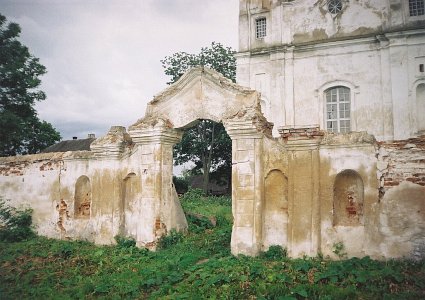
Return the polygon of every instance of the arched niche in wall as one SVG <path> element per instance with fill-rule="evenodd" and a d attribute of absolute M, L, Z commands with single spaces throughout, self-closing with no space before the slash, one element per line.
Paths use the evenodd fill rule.
<path fill-rule="evenodd" d="M 90 181 L 88 177 L 83 175 L 78 178 L 75 185 L 74 204 L 74 216 L 78 218 L 89 218 L 91 213 L 91 202 L 92 198 L 91 187 Z"/>
<path fill-rule="evenodd" d="M 265 196 L 263 232 L 263 245 L 265 249 L 272 245 L 280 245 L 284 247 L 287 245 L 287 235 L 288 213 L 288 178 L 279 170 L 270 170 L 265 179 L 264 192 Z"/>
<path fill-rule="evenodd" d="M 124 182 L 123 200 L 124 202 L 124 209 L 128 209 L 134 202 L 137 194 L 140 190 L 138 181 L 135 173 L 130 173 L 125 177 Z"/>
<path fill-rule="evenodd" d="M 333 212 L 334 214 L 333 223 L 334 225 L 351 226 L 363 225 L 363 212 L 364 190 L 364 185 L 361 177 L 355 170 L 344 170 L 337 175 L 334 184 Z"/>
<path fill-rule="evenodd" d="M 417 127 L 417 131 L 425 131 L 425 83 L 422 83 L 416 86 L 416 113 Z"/>
<path fill-rule="evenodd" d="M 122 208 L 121 211 L 122 218 L 121 223 L 121 233 L 128 234 L 130 230 L 129 225 L 131 221 L 132 216 L 136 214 L 136 206 L 137 196 L 140 192 L 140 182 L 137 177 L 135 173 L 130 173 L 124 178 L 123 183 Z"/>

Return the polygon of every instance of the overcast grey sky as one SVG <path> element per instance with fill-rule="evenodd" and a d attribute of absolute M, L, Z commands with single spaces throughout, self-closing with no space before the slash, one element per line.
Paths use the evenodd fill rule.
<path fill-rule="evenodd" d="M 100 136 L 105 135 L 111 125 L 129 126 L 144 115 L 146 104 L 156 94 L 166 87 L 166 83 L 169 79 L 164 75 L 160 60 L 167 56 L 179 51 L 198 53 L 201 47 L 209 46 L 213 40 L 237 50 L 238 12 L 239 0 L 30 0 L 0 0 L 0 13 L 6 16 L 8 20 L 19 23 L 22 29 L 21 40 L 47 69 L 48 73 L 43 76 L 41 89 L 46 92 L 48 99 L 36 105 L 40 118 L 52 123 L 61 133 L 64 140 L 74 137 L 85 138 L 89 132 Z"/>

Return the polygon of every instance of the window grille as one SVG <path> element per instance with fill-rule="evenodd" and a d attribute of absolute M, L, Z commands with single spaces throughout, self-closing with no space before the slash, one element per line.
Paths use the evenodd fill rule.
<path fill-rule="evenodd" d="M 338 132 L 345 133 L 351 131 L 351 110 L 350 93 L 350 89 L 345 87 L 336 87 L 330 89 L 325 92 L 326 102 L 326 126 L 328 131 L 333 132 Z"/>
<path fill-rule="evenodd" d="M 266 18 L 258 18 L 260 19 L 256 19 L 256 38 L 261 39 L 259 38 L 264 38 L 266 35 Z"/>
<path fill-rule="evenodd" d="M 417 16 L 424 15 L 425 11 L 425 9 L 424 0 L 409 0 L 409 10 L 410 16 Z"/>
<path fill-rule="evenodd" d="M 329 0 L 328 3 L 328 10 L 331 14 L 335 14 L 339 13 L 342 9 L 342 1 L 340 0 Z"/>

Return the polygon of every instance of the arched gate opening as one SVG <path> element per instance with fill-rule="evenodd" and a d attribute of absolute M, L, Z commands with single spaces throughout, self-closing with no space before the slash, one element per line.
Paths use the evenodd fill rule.
<path fill-rule="evenodd" d="M 236 85 L 213 70 L 199 67 L 192 69 L 176 82 L 152 100 L 148 105 L 145 117 L 129 128 L 129 133 L 136 144 L 140 149 L 143 167 L 142 178 L 142 197 L 154 199 L 156 204 L 156 220 L 155 224 L 156 234 L 161 235 L 170 228 L 184 228 L 187 224 L 175 191 L 172 184 L 173 168 L 173 146 L 180 141 L 182 134 L 182 128 L 186 128 L 200 119 L 208 119 L 218 122 L 222 122 L 232 141 L 232 209 L 234 222 L 232 231 L 231 248 L 233 254 L 257 255 L 261 249 L 262 239 L 262 209 L 264 193 L 264 182 L 262 157 L 263 145 L 263 139 L 265 135 L 271 136 L 272 124 L 268 123 L 261 112 L 260 103 L 260 95 L 255 91 Z"/>

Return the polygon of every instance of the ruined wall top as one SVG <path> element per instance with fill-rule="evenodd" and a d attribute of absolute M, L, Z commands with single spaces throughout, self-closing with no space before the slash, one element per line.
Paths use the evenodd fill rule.
<path fill-rule="evenodd" d="M 126 131 L 125 127 L 121 126 L 112 126 L 106 135 L 102 137 L 97 139 L 91 144 L 90 148 L 96 157 L 120 157 L 127 147 L 131 147 L 132 143 L 131 137 Z"/>
<path fill-rule="evenodd" d="M 94 153 L 90 151 L 70 151 L 66 152 L 57 152 L 43 153 L 27 155 L 23 155 L 4 157 L 0 157 L 0 165 L 6 165 L 23 164 L 36 162 L 41 161 L 53 161 L 70 160 L 89 159 L 93 157 Z M 0 174 L 1 172 L 1 166 L 0 168 Z"/>

